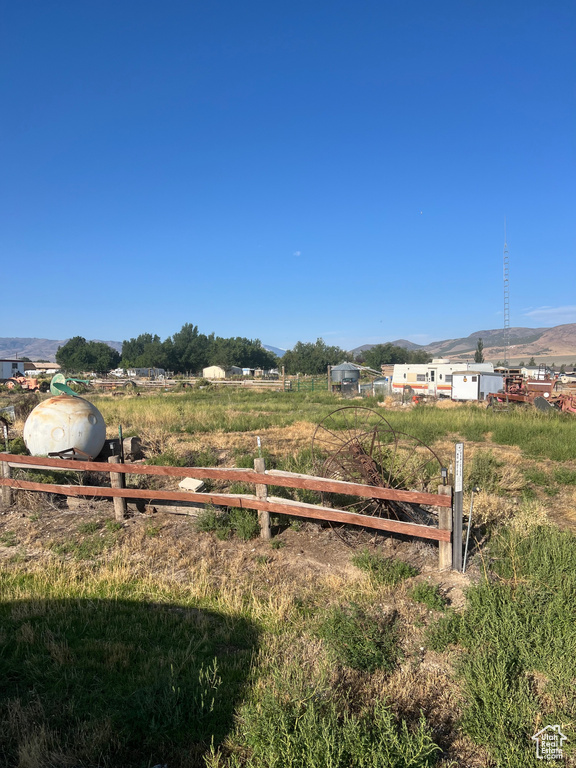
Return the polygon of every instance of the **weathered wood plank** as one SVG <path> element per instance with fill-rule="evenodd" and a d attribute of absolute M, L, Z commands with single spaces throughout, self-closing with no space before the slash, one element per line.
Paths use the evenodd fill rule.
<path fill-rule="evenodd" d="M 451 507 L 451 498 L 435 494 L 385 488 L 273 470 L 269 470 L 263 473 L 246 468 L 188 467 L 176 467 L 123 464 L 114 464 L 113 472 L 171 477 L 192 477 L 200 479 L 247 482 L 264 485 L 273 484 L 278 486 L 346 494 L 362 497 L 402 501 L 439 507 Z M 13 455 L 0 453 L 0 461 L 8 461 L 11 466 L 25 466 L 29 468 L 86 470 L 101 472 L 111 472 L 110 466 L 97 462 L 86 462 Z"/>
<path fill-rule="evenodd" d="M 242 494 L 227 494 L 182 492 L 139 489 L 123 489 L 94 486 L 79 486 L 44 484 L 28 481 L 0 478 L 0 486 L 8 485 L 12 488 L 75 496 L 100 497 L 108 498 L 121 497 L 129 499 L 144 499 L 150 502 L 156 500 L 179 501 L 193 501 L 224 506 L 263 510 L 279 514 L 284 514 L 356 525 L 441 541 L 450 541 L 451 532 L 432 527 L 374 517 L 272 497 L 265 499 L 259 499 L 254 496 Z"/>

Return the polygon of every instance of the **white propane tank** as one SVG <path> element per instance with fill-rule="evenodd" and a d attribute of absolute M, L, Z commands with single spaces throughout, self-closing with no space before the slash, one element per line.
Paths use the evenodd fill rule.
<path fill-rule="evenodd" d="M 51 453 L 75 448 L 95 458 L 103 448 L 106 437 L 106 426 L 102 415 L 95 406 L 83 398 L 63 394 L 48 399 L 36 406 L 25 422 L 23 436 L 26 446 L 33 456 L 46 456 Z"/>

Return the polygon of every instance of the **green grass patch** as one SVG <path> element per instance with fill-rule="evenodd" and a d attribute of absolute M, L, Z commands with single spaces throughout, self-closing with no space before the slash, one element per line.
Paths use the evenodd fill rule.
<path fill-rule="evenodd" d="M 397 633 L 393 619 L 386 622 L 379 621 L 369 616 L 354 603 L 344 608 L 336 607 L 330 610 L 324 617 L 318 629 L 318 634 L 325 642 L 330 650 L 332 657 L 336 662 L 358 670 L 373 672 L 377 669 L 392 670 L 398 657 Z"/>
<path fill-rule="evenodd" d="M 194 523 L 195 530 L 202 532 L 211 532 L 221 539 L 226 539 L 234 534 L 240 539 L 246 541 L 256 537 L 261 532 L 256 511 L 247 509 L 233 508 L 225 511 L 216 509 L 211 505 L 207 505 L 205 509 L 199 514 Z"/>
<path fill-rule="evenodd" d="M 444 611 L 448 602 L 445 597 L 441 592 L 439 586 L 422 582 L 415 585 L 409 593 L 410 598 L 417 602 L 425 604 L 429 609 L 437 611 Z"/>
<path fill-rule="evenodd" d="M 410 564 L 403 561 L 391 558 L 387 558 L 378 553 L 365 549 L 352 557 L 352 561 L 353 565 L 367 572 L 374 583 L 385 585 L 396 585 L 409 578 L 413 577 L 419 573 L 418 569 Z"/>
<path fill-rule="evenodd" d="M 227 764 L 230 768 L 243 765 L 249 768 L 375 768 L 430 768 L 436 764 L 439 748 L 435 743 L 423 716 L 415 728 L 409 728 L 405 721 L 396 719 L 384 702 L 379 701 L 365 708 L 359 713 L 350 712 L 330 699 L 323 701 L 317 696 L 292 697 L 283 701 L 268 693 L 260 702 L 242 708 L 242 721 L 246 742 L 252 753 L 246 764 L 237 757 Z M 222 765 L 214 760 L 208 767 Z"/>
<path fill-rule="evenodd" d="M 3 573 L 0 584 L 4 597 L 0 603 L 0 676 L 0 751 L 3 765 L 22 765 L 21 754 L 34 754 L 36 762 L 25 765 L 95 765 L 151 766 L 160 762 L 175 766 L 199 766 L 212 738 L 217 745 L 232 728 L 234 710 L 241 696 L 258 636 L 255 626 L 243 618 L 228 616 L 176 601 L 160 603 L 122 599 L 101 584 L 97 593 L 67 599 L 46 597 L 43 580 L 31 576 L 17 580 Z M 15 591 L 30 595 L 18 600 L 5 599 Z M 135 592 L 143 588 L 134 583 Z"/>
<path fill-rule="evenodd" d="M 15 532 L 10 530 L 5 530 L 0 533 L 0 545 L 6 547 L 10 547 L 17 546 L 19 542 L 18 538 Z"/>
<path fill-rule="evenodd" d="M 570 741 L 565 749 L 568 754 L 574 749 L 576 710 L 573 658 L 576 653 L 576 614 L 574 610 L 576 590 L 576 536 L 552 527 L 538 527 L 525 534 L 507 528 L 493 537 L 491 543 L 492 569 L 499 579 L 488 578 L 468 589 L 466 610 L 460 615 L 450 612 L 430 630 L 429 643 L 438 651 L 455 642 L 463 648 L 459 667 L 466 703 L 461 725 L 475 742 L 484 745 L 498 766 L 534 765 L 534 748 L 531 737 L 542 723 L 561 723 Z"/>

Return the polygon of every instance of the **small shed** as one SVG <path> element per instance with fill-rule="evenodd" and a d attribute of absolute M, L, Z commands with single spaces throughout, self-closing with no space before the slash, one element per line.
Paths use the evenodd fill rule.
<path fill-rule="evenodd" d="M 463 401 L 485 401 L 490 394 L 495 394 L 502 390 L 504 386 L 504 378 L 502 374 L 497 372 L 474 370 L 465 370 L 452 372 L 452 400 Z"/>
<path fill-rule="evenodd" d="M 225 369 L 223 366 L 212 365 L 203 369 L 203 377 L 210 380 L 223 379 L 236 375 L 242 375 L 243 372 L 241 367 L 235 366 L 231 366 Z"/>
<path fill-rule="evenodd" d="M 25 371 L 24 366 L 24 362 L 20 360 L 4 359 L 0 359 L 0 379 L 8 379 L 15 376 L 23 376 Z"/>

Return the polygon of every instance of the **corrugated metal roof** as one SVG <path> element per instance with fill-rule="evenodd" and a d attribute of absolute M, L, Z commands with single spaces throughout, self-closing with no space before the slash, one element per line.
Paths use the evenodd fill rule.
<path fill-rule="evenodd" d="M 358 371 L 359 367 L 350 363 L 346 362 L 342 363 L 337 366 L 333 366 L 331 370 L 334 371 Z"/>

